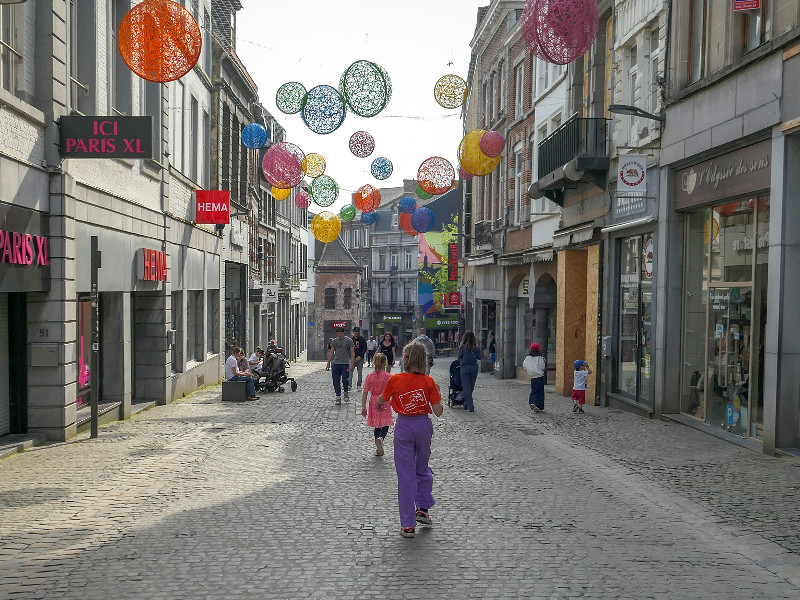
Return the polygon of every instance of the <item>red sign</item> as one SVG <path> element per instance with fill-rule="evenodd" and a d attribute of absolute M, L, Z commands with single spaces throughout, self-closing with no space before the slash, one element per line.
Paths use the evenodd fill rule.
<path fill-rule="evenodd" d="M 331 327 L 335 330 L 339 328 L 342 328 L 346 330 L 347 326 L 347 321 L 331 321 Z"/>
<path fill-rule="evenodd" d="M 137 253 L 137 278 L 146 281 L 167 281 L 167 256 L 165 252 L 161 252 L 149 249 L 140 249 Z"/>
<path fill-rule="evenodd" d="M 23 265 L 37 265 L 49 266 L 47 237 L 23 233 L 0 230 L 0 263 Z"/>
<path fill-rule="evenodd" d="M 734 11 L 739 11 L 756 10 L 760 8 L 760 0 L 734 0 Z"/>
<path fill-rule="evenodd" d="M 448 306 L 459 306 L 461 302 L 460 293 L 458 292 L 449 292 L 447 295 L 447 302 Z"/>
<path fill-rule="evenodd" d="M 458 281 L 458 244 L 448 244 L 448 281 Z"/>
<path fill-rule="evenodd" d="M 230 191 L 215 191 L 199 190 L 195 192 L 195 222 L 199 224 L 228 224 L 230 221 Z"/>

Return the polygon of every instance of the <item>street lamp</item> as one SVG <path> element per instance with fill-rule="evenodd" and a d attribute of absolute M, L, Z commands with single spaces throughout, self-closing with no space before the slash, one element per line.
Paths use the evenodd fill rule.
<path fill-rule="evenodd" d="M 664 123 L 665 119 L 664 115 L 657 115 L 644 110 L 638 107 L 621 104 L 612 104 L 608 106 L 608 112 L 619 114 L 645 118 L 657 121 L 657 122 Z"/>

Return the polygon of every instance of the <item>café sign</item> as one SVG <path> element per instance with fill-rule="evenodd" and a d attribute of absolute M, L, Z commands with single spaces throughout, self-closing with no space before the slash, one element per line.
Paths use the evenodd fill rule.
<path fill-rule="evenodd" d="M 60 137 L 60 155 L 65 158 L 113 158 L 146 159 L 152 158 L 152 116 L 127 117 L 113 116 L 92 116 L 88 117 L 72 116 L 64 116 L 59 119 Z"/>

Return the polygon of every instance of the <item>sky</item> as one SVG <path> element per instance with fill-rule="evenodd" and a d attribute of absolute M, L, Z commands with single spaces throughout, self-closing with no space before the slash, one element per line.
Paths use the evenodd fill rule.
<path fill-rule="evenodd" d="M 403 179 L 415 179 L 420 162 L 431 156 L 444 156 L 457 168 L 456 151 L 463 135 L 460 109 L 445 109 L 436 102 L 433 91 L 436 80 L 450 72 L 466 79 L 470 56 L 470 44 L 475 28 L 478 6 L 488 6 L 491 0 L 408 0 L 385 2 L 364 0 L 242 0 L 243 8 L 237 14 L 237 53 L 258 87 L 260 101 L 285 129 L 287 141 L 297 144 L 306 154 L 317 152 L 326 158 L 326 173 L 336 180 L 342 191 L 337 202 L 329 210 L 337 210 L 350 201 L 349 193 L 368 183 L 382 187 L 402 186 Z M 379 64 L 388 72 L 392 83 L 392 99 L 377 117 L 364 118 L 349 112 L 340 128 L 327 135 L 316 134 L 307 128 L 299 114 L 285 115 L 275 105 L 275 93 L 284 82 L 298 81 L 308 89 L 323 83 L 338 88 L 339 78 L 349 65 L 362 58 Z M 351 135 L 358 130 L 368 131 L 375 139 L 375 151 L 368 158 L 358 158 L 351 154 L 348 144 Z M 393 176 L 383 181 L 374 180 L 370 172 L 371 161 L 379 156 L 393 161 Z"/>

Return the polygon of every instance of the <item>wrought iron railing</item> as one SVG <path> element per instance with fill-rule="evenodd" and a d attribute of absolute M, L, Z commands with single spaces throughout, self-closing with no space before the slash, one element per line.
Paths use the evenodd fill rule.
<path fill-rule="evenodd" d="M 600 118 L 573 118 L 562 125 L 555 131 L 541 142 L 538 147 L 538 178 L 540 179 L 575 158 L 584 156 L 597 157 L 608 156 L 608 120 Z"/>

